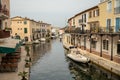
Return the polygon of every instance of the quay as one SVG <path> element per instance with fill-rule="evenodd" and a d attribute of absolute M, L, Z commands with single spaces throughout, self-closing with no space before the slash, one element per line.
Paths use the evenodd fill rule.
<path fill-rule="evenodd" d="M 107 70 L 112 72 L 120 76 L 120 64 L 117 63 L 106 59 L 93 54 L 87 51 L 83 50 L 79 48 L 78 51 L 79 49 L 80 53 L 82 53 L 84 56 L 89 57 L 92 62 L 102 67 Z"/>
<path fill-rule="evenodd" d="M 20 52 L 21 56 L 20 54 L 21 58 L 20 62 L 18 62 L 18 70 L 15 72 L 6 72 L 0 73 L 0 80 L 9 80 L 7 79 L 12 80 L 21 80 L 23 78 L 20 76 L 18 76 L 19 73 L 24 71 L 27 72 L 28 72 L 27 77 L 28 80 L 29 80 L 29 75 L 30 71 L 29 68 L 25 68 L 25 60 L 27 56 L 25 55 L 27 54 L 24 47 L 22 45 L 21 48 L 21 54 Z"/>

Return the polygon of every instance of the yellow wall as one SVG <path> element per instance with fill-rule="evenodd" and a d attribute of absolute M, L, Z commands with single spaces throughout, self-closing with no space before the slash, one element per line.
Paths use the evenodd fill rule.
<path fill-rule="evenodd" d="M 40 33 L 38 32 L 34 32 L 36 31 L 40 31 L 41 29 L 45 29 L 46 31 L 49 29 L 51 33 L 51 25 L 50 24 L 38 22 L 27 18 L 23 18 L 18 16 L 11 19 L 12 24 L 11 25 L 12 30 L 12 34 L 10 35 L 15 36 L 15 32 L 16 33 L 22 38 L 20 39 L 25 39 L 23 38 L 28 37 L 30 42 L 31 41 L 33 40 L 33 35 L 36 40 L 37 38 L 37 34 L 40 39 Z M 27 28 L 27 33 L 24 33 L 24 28 Z M 27 24 L 24 24 L 24 21 L 27 21 Z M 45 27 L 42 27 L 42 25 L 45 25 Z M 47 36 L 47 31 L 46 33 Z M 19 27 L 19 31 L 18 29 Z"/>
<path fill-rule="evenodd" d="M 98 5 L 100 10 L 100 16 L 99 20 L 100 22 L 100 26 L 106 29 L 107 21 L 107 19 L 111 19 L 111 23 L 112 21 L 111 26 L 115 26 L 114 13 L 114 1 L 116 0 L 112 0 L 112 11 L 110 12 L 107 11 L 107 5 L 108 1 L 106 1 L 102 3 L 101 3 Z"/>
<path fill-rule="evenodd" d="M 16 17 L 17 18 L 12 18 L 11 21 L 12 34 L 10 35 L 15 36 L 16 32 L 17 34 L 18 35 L 22 38 L 20 39 L 24 39 L 25 36 L 26 38 L 26 36 L 30 38 L 30 33 L 31 35 L 30 31 L 29 22 L 30 24 L 29 20 L 26 20 L 27 22 L 26 26 L 24 23 L 25 19 L 24 18 Z M 28 33 L 25 33 L 24 35 L 24 28 L 27 28 L 28 32 L 27 30 Z M 29 40 L 30 42 L 30 39 Z"/>

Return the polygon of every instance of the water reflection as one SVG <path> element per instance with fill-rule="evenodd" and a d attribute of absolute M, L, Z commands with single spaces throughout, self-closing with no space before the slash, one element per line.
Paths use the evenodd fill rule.
<path fill-rule="evenodd" d="M 32 48 L 33 58 L 32 57 L 33 60 L 33 64 L 44 55 L 48 53 L 49 51 L 50 53 L 51 47 L 51 41 L 47 42 L 42 42 L 39 44 L 33 44 L 31 50 Z"/>
<path fill-rule="evenodd" d="M 31 75 L 30 79 L 33 80 L 120 80 L 120 77 L 111 73 L 108 71 L 107 71 L 92 63 L 87 64 L 83 64 L 77 63 L 71 60 L 66 57 L 66 54 L 68 54 L 68 51 L 64 49 L 61 42 L 59 41 L 61 40 L 53 40 L 49 42 L 48 42 L 30 46 L 31 48 L 33 60 L 34 65 L 31 68 Z"/>
<path fill-rule="evenodd" d="M 120 76 L 118 76 L 100 67 L 92 63 L 86 64 L 81 64 L 73 61 L 67 58 L 67 60 L 69 63 L 69 68 L 70 72 L 73 76 L 74 80 L 120 80 Z"/>

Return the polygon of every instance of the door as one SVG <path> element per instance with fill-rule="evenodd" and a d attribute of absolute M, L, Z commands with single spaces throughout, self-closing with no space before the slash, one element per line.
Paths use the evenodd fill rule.
<path fill-rule="evenodd" d="M 2 29 L 2 21 L 0 19 L 0 29 Z"/>
<path fill-rule="evenodd" d="M 120 26 L 120 18 L 116 18 L 116 32 L 119 32 Z"/>
<path fill-rule="evenodd" d="M 117 54 L 119 54 L 120 56 L 120 44 L 117 44 Z"/>

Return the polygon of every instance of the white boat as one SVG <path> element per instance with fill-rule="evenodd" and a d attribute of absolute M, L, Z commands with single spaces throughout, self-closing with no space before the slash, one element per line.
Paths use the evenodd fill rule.
<path fill-rule="evenodd" d="M 36 40 L 32 42 L 35 44 L 39 44 L 40 43 L 39 40 Z"/>
<path fill-rule="evenodd" d="M 40 41 L 44 41 L 43 42 L 47 40 L 45 38 L 41 38 Z"/>
<path fill-rule="evenodd" d="M 52 35 L 51 38 L 52 39 L 56 39 L 56 36 Z"/>
<path fill-rule="evenodd" d="M 86 63 L 87 63 L 91 60 L 90 59 L 84 56 L 75 48 L 71 49 L 70 48 L 70 53 L 66 55 L 68 56 L 66 57 L 68 57 L 73 60 L 77 62 Z"/>

